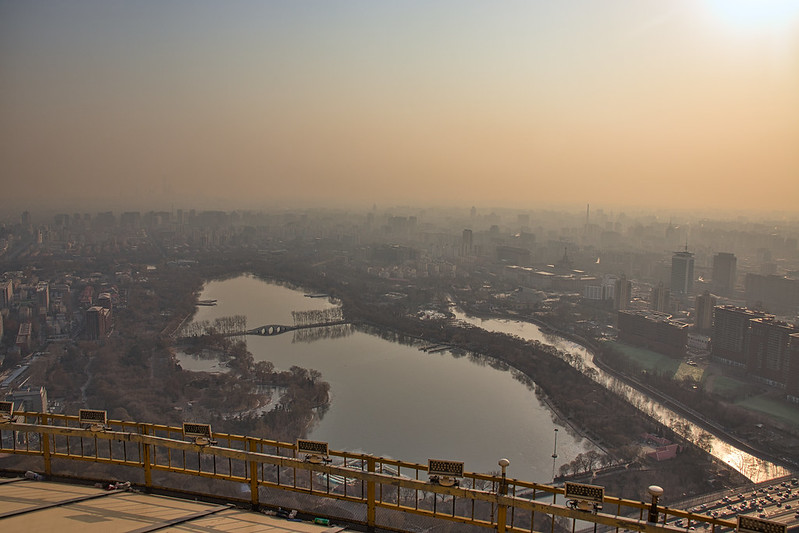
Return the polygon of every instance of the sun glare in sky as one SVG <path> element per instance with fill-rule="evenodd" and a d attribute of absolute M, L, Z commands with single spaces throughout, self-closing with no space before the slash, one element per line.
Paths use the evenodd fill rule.
<path fill-rule="evenodd" d="M 738 29 L 751 30 L 762 30 L 771 31 L 787 28 L 796 23 L 799 18 L 799 0 L 707 0 L 708 7 L 714 16 L 722 22 Z"/>

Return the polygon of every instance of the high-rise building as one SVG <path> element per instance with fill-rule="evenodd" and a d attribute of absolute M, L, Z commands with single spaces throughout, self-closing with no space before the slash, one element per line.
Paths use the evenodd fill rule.
<path fill-rule="evenodd" d="M 670 290 L 664 286 L 662 282 L 658 286 L 652 288 L 650 300 L 650 306 L 652 310 L 659 312 L 668 312 L 670 308 Z"/>
<path fill-rule="evenodd" d="M 50 298 L 49 283 L 45 281 L 42 281 L 37 284 L 36 291 L 36 296 L 37 304 L 41 312 L 47 313 L 49 310 Z"/>
<path fill-rule="evenodd" d="M 747 362 L 747 354 L 751 332 L 750 320 L 765 317 L 765 313 L 735 306 L 717 306 L 714 310 L 714 317 L 712 339 L 712 356 L 734 366 L 745 367 Z"/>
<path fill-rule="evenodd" d="M 799 404 L 799 333 L 790 334 L 788 363 L 786 373 L 786 390 L 788 399 Z"/>
<path fill-rule="evenodd" d="M 674 357 L 683 357 L 686 352 L 689 325 L 672 319 L 670 314 L 647 311 L 619 311 L 617 316 L 619 336 L 620 341 L 640 346 Z"/>
<path fill-rule="evenodd" d="M 102 338 L 106 335 L 110 328 L 110 310 L 104 308 L 99 306 L 95 306 L 88 309 L 86 313 L 86 330 L 87 338 L 91 340 L 97 340 Z"/>
<path fill-rule="evenodd" d="M 735 255 L 731 253 L 722 252 L 717 254 L 713 257 L 712 274 L 712 287 L 718 294 L 729 295 L 735 289 L 737 277 L 737 259 Z"/>
<path fill-rule="evenodd" d="M 630 306 L 632 291 L 632 286 L 631 281 L 627 279 L 625 275 L 621 275 L 621 277 L 615 281 L 614 296 L 614 310 L 627 310 Z"/>
<path fill-rule="evenodd" d="M 473 244 L 473 233 L 471 229 L 464 229 L 462 234 L 461 251 L 461 257 L 472 256 Z"/>
<path fill-rule="evenodd" d="M 687 246 L 685 251 L 675 252 L 672 258 L 671 281 L 671 291 L 674 296 L 687 296 L 693 291 L 694 273 L 694 254 L 687 251 Z"/>
<path fill-rule="evenodd" d="M 13 281 L 9 280 L 0 282 L 0 308 L 9 308 L 13 299 Z"/>
<path fill-rule="evenodd" d="M 773 317 L 769 316 L 750 320 L 750 326 L 751 330 L 746 364 L 748 372 L 773 384 L 785 385 L 787 371 L 789 371 L 789 346 L 792 335 L 799 334 L 799 328 L 784 322 L 778 321 Z"/>
<path fill-rule="evenodd" d="M 707 331 L 711 330 L 713 323 L 713 315 L 717 300 L 707 289 L 703 294 L 696 297 L 695 312 L 695 328 L 701 331 Z"/>
<path fill-rule="evenodd" d="M 120 216 L 120 225 L 123 229 L 128 230 L 139 230 L 141 223 L 141 216 L 139 212 L 134 212 L 123 212 Z"/>

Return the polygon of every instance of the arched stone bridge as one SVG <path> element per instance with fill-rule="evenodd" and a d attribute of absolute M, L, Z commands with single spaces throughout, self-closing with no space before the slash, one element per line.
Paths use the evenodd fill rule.
<path fill-rule="evenodd" d="M 296 326 L 276 325 L 266 325 L 247 331 L 246 334 L 251 335 L 271 336 L 280 334 L 298 329 Z"/>
<path fill-rule="evenodd" d="M 246 331 L 245 334 L 250 335 L 271 336 L 281 334 L 290 331 L 302 329 L 340 325 L 350 323 L 345 320 L 338 320 L 338 321 L 301 325 L 288 326 L 284 325 L 266 325 Z"/>

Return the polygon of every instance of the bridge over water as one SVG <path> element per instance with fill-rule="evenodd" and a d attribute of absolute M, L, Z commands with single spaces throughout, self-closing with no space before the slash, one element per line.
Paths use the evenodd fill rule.
<path fill-rule="evenodd" d="M 243 334 L 250 335 L 271 336 L 297 330 L 323 327 L 348 324 L 350 322 L 346 320 L 337 320 L 311 324 L 295 325 L 290 326 L 284 325 L 265 325 L 247 331 Z"/>

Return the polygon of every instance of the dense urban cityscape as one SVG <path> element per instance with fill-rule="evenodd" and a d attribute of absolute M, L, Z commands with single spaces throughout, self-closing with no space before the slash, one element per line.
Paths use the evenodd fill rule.
<path fill-rule="evenodd" d="M 270 212 L 168 211 L 45 215 L 26 212 L 4 223 L 2 236 L 3 396 L 25 410 L 72 414 L 83 408 L 105 409 L 113 419 L 177 423 L 194 419 L 213 420 L 215 427 L 233 432 L 257 432 L 288 441 L 306 437 L 336 394 L 316 369 L 279 368 L 267 361 L 254 361 L 241 339 L 247 317 L 193 323 L 202 285 L 210 281 L 248 273 L 330 297 L 339 303 L 349 327 L 386 331 L 503 361 L 536 382 L 536 392 L 569 427 L 598 446 L 552 469 L 560 477 L 610 476 L 604 484 L 634 498 L 642 486 L 655 481 L 683 496 L 745 483 L 746 473 L 719 460 L 707 462 L 709 434 L 727 440 L 790 471 L 799 467 L 799 329 L 796 324 L 799 301 L 799 226 L 795 221 L 663 220 L 654 215 L 629 216 L 588 207 L 582 212 L 483 210 L 371 209 L 362 213 L 328 210 Z M 541 362 L 532 367 L 515 358 L 521 340 L 476 329 L 453 316 L 454 306 L 475 317 L 498 317 L 533 322 L 589 348 L 595 361 L 651 397 L 665 399 L 701 431 L 698 439 L 643 414 L 610 390 L 580 389 L 579 376 L 548 377 Z M 209 350 L 230 370 L 207 373 L 182 370 L 177 353 Z M 697 464 L 703 465 L 699 476 L 687 476 Z M 635 486 L 622 480 L 637 471 Z M 593 371 L 579 364 L 573 367 L 588 375 Z M 318 329 L 330 335 L 335 325 Z"/>
<path fill-rule="evenodd" d="M 0 9 L 0 514 L 3 531 L 215 531 L 455 533 L 622 533 L 795 533 L 799 526 L 799 0 L 624 0 L 490 3 L 471 0 L 288 2 L 180 0 L 144 2 L 2 0 Z"/>

